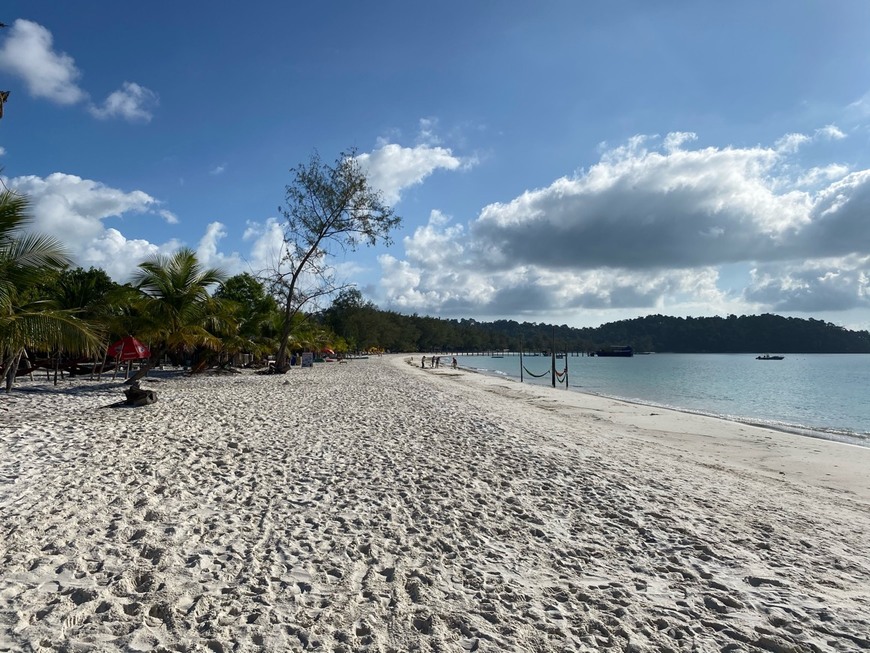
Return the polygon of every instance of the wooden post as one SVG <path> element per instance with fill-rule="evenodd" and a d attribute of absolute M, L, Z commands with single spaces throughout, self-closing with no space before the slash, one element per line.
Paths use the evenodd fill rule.
<path fill-rule="evenodd" d="M 555 388 L 556 386 L 556 365 L 555 342 L 555 325 L 553 328 L 553 341 L 551 349 L 551 367 L 552 387 Z"/>
<path fill-rule="evenodd" d="M 108 348 L 107 346 L 104 352 L 103 360 L 97 378 L 99 382 L 101 379 L 102 373 L 105 367 L 108 355 Z"/>

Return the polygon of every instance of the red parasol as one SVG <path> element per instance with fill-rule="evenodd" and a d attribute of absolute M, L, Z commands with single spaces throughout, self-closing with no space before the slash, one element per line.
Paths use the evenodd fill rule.
<path fill-rule="evenodd" d="M 125 361 L 141 359 L 150 357 L 150 351 L 148 347 L 133 337 L 128 336 L 110 345 L 108 349 L 108 355 L 120 361 Z"/>
<path fill-rule="evenodd" d="M 321 353 L 325 353 L 334 356 L 335 354 L 334 350 L 333 350 L 329 348 L 324 348 Z"/>

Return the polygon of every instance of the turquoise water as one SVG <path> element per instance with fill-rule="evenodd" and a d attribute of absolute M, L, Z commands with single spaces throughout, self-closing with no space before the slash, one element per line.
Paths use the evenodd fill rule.
<path fill-rule="evenodd" d="M 623 358 L 569 357 L 556 360 L 557 372 L 563 372 L 567 361 L 569 389 L 765 426 L 814 437 L 870 446 L 870 355 L 786 355 L 783 361 L 759 361 L 749 354 L 652 354 Z M 457 356 L 460 367 L 520 379 L 520 358 L 514 354 L 501 358 L 486 356 Z M 524 356 L 525 382 L 551 386 L 550 357 Z M 542 378 L 531 378 L 528 373 L 546 375 Z"/>

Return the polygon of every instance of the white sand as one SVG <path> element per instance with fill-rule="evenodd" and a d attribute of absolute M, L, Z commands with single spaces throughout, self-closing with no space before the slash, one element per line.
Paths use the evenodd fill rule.
<path fill-rule="evenodd" d="M 144 386 L 158 391 L 158 403 L 142 408 L 100 408 L 123 398 L 120 383 L 62 382 L 60 393 L 42 382 L 21 385 L 42 390 L 0 396 L 0 651 L 496 651 L 853 651 L 870 649 L 870 450 L 794 436 L 762 429 L 449 370 L 422 370 L 397 356 L 292 371 L 285 376 L 242 375 L 172 379 Z"/>

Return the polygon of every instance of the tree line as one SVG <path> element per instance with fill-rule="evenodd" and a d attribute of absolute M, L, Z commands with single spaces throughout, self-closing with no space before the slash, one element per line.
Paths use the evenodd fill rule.
<path fill-rule="evenodd" d="M 575 328 L 570 326 L 502 320 L 482 322 L 472 319 L 446 319 L 403 314 L 381 310 L 371 302 L 365 302 L 358 290 L 350 289 L 340 294 L 330 308 L 315 315 L 316 319 L 351 348 L 379 347 L 393 351 L 448 352 L 488 352 L 502 350 L 536 352 L 550 351 L 591 352 L 613 345 L 631 345 L 635 351 L 685 353 L 870 353 L 870 332 L 854 331 L 820 320 L 777 316 L 772 314 L 718 317 L 676 317 L 655 315 L 613 322 L 596 327 Z"/>
<path fill-rule="evenodd" d="M 228 278 L 220 269 L 204 267 L 191 249 L 183 248 L 172 254 L 157 254 L 140 263 L 129 284 L 116 284 L 102 269 L 71 269 L 71 260 L 60 242 L 48 235 L 27 233 L 31 218 L 28 198 L 5 188 L 0 193 L 0 368 L 8 393 L 17 376 L 50 360 L 56 364 L 78 365 L 81 360 L 106 358 L 109 342 L 131 334 L 150 346 L 151 357 L 132 378 L 134 382 L 165 357 L 189 362 L 198 369 L 232 360 L 240 352 L 256 357 L 273 355 L 275 372 L 286 372 L 289 352 L 300 349 L 320 349 L 330 343 L 330 337 L 312 317 L 310 307 L 346 287 L 336 283 L 330 260 L 333 249 L 354 250 L 359 246 L 390 242 L 390 233 L 402 221 L 371 186 L 354 150 L 341 153 L 333 164 L 324 163 L 315 151 L 308 162 L 291 168 L 292 180 L 285 188 L 284 205 L 278 209 L 284 218 L 283 240 L 272 269 Z"/>

